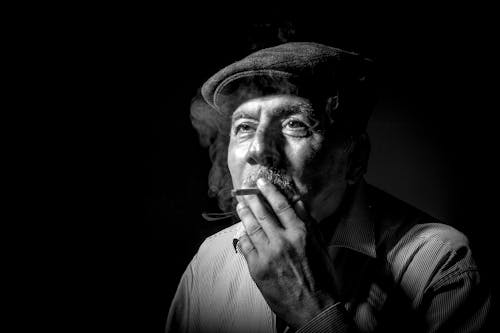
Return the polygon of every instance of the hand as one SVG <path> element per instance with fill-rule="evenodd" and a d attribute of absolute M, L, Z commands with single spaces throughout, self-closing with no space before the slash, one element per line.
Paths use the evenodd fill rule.
<path fill-rule="evenodd" d="M 240 238 L 240 248 L 246 259 L 250 273 L 252 277 L 271 309 L 292 328 L 296 329 L 301 327 L 327 307 L 335 303 L 335 285 L 333 271 L 326 251 L 316 235 L 312 221 L 306 212 L 302 201 L 298 201 L 294 208 L 289 201 L 271 184 L 259 178 L 258 185 L 263 197 L 253 195 L 245 197 L 245 202 L 240 202 L 237 207 L 237 212 L 246 230 L 246 234 Z"/>

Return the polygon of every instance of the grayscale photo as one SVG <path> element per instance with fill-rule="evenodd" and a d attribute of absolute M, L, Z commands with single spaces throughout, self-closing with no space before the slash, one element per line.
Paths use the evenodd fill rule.
<path fill-rule="evenodd" d="M 247 4 L 245 10 L 194 7 L 187 9 L 130 7 L 126 12 L 105 16 L 106 29 L 95 29 L 100 52 L 88 52 L 88 58 L 100 62 L 90 86 L 99 97 L 88 109 L 98 110 L 91 121 L 102 126 L 110 137 L 95 165 L 106 189 L 91 192 L 103 197 L 102 211 L 92 215 L 85 227 L 103 242 L 84 241 L 81 250 L 95 257 L 87 263 L 98 267 L 76 288 L 92 301 L 78 314 L 96 313 L 110 324 L 104 330 L 165 333 L 254 332 L 262 333 L 323 332 L 497 332 L 497 197 L 496 137 L 498 122 L 494 120 L 498 106 L 490 101 L 496 93 L 492 63 L 497 62 L 488 49 L 496 43 L 486 20 L 470 7 L 423 4 L 354 6 L 348 9 L 332 4 L 320 8 L 304 3 L 300 7 L 271 9 Z M 107 159 L 114 161 L 108 173 L 101 169 Z"/>

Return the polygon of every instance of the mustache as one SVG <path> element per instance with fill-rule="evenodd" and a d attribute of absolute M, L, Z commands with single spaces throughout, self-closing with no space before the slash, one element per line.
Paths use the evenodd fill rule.
<path fill-rule="evenodd" d="M 256 187 L 256 182 L 259 178 L 263 178 L 274 185 L 290 200 L 297 194 L 297 190 L 292 178 L 285 170 L 274 168 L 261 167 L 247 175 L 243 182 L 244 187 Z"/>

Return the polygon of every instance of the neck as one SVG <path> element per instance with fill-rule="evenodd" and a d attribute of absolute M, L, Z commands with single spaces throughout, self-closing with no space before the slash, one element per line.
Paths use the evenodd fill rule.
<path fill-rule="evenodd" d="M 355 198 L 361 194 L 366 184 L 363 179 L 352 185 L 347 186 L 341 190 L 333 190 L 326 193 L 312 203 L 310 207 L 311 215 L 315 221 L 322 223 L 326 220 L 331 221 L 332 219 L 337 220 L 351 211 L 356 202 Z"/>
<path fill-rule="evenodd" d="M 323 239 L 330 239 L 340 221 L 351 218 L 354 211 L 356 211 L 355 206 L 360 204 L 358 199 L 363 195 L 364 189 L 366 184 L 364 180 L 362 180 L 357 183 L 349 186 L 345 189 L 344 193 L 340 201 L 334 209 L 329 209 L 331 210 L 323 209 L 324 218 L 318 219 L 312 214 L 316 221 L 319 221 L 319 229 Z"/>

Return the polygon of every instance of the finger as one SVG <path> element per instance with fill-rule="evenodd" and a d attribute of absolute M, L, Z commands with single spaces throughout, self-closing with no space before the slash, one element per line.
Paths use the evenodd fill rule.
<path fill-rule="evenodd" d="M 294 206 L 295 212 L 299 218 L 305 222 L 306 226 L 310 227 L 313 223 L 314 225 L 314 220 L 307 210 L 303 201 L 299 200 L 295 202 Z"/>
<path fill-rule="evenodd" d="M 318 225 L 315 221 L 313 217 L 311 216 L 306 208 L 304 203 L 302 200 L 298 200 L 294 205 L 294 208 L 297 215 L 302 221 L 304 221 L 306 228 L 308 232 L 312 232 L 317 239 L 323 244 L 324 240 L 321 233 L 318 229 Z"/>
<path fill-rule="evenodd" d="M 255 247 L 247 234 L 244 234 L 244 235 L 240 237 L 238 241 L 238 245 L 237 245 L 244 256 L 247 262 L 248 263 L 249 263 L 256 258 L 254 257 L 258 256 L 258 254 L 257 250 Z"/>
<path fill-rule="evenodd" d="M 242 202 L 239 202 L 236 208 L 237 213 L 241 220 L 245 229 L 246 233 L 257 250 L 262 246 L 266 246 L 269 242 L 269 240 L 261 225 L 257 221 L 254 215 L 247 205 Z"/>
<path fill-rule="evenodd" d="M 257 221 L 263 229 L 269 239 L 272 240 L 272 238 L 278 236 L 278 232 L 283 229 L 280 223 L 276 218 L 272 208 L 267 204 L 264 197 L 260 196 L 253 195 L 246 198 L 246 204 L 250 209 Z"/>
<path fill-rule="evenodd" d="M 303 223 L 298 217 L 290 203 L 284 195 L 272 184 L 262 178 L 258 178 L 257 185 L 260 190 L 262 194 L 268 202 L 284 228 L 297 227 Z"/>

